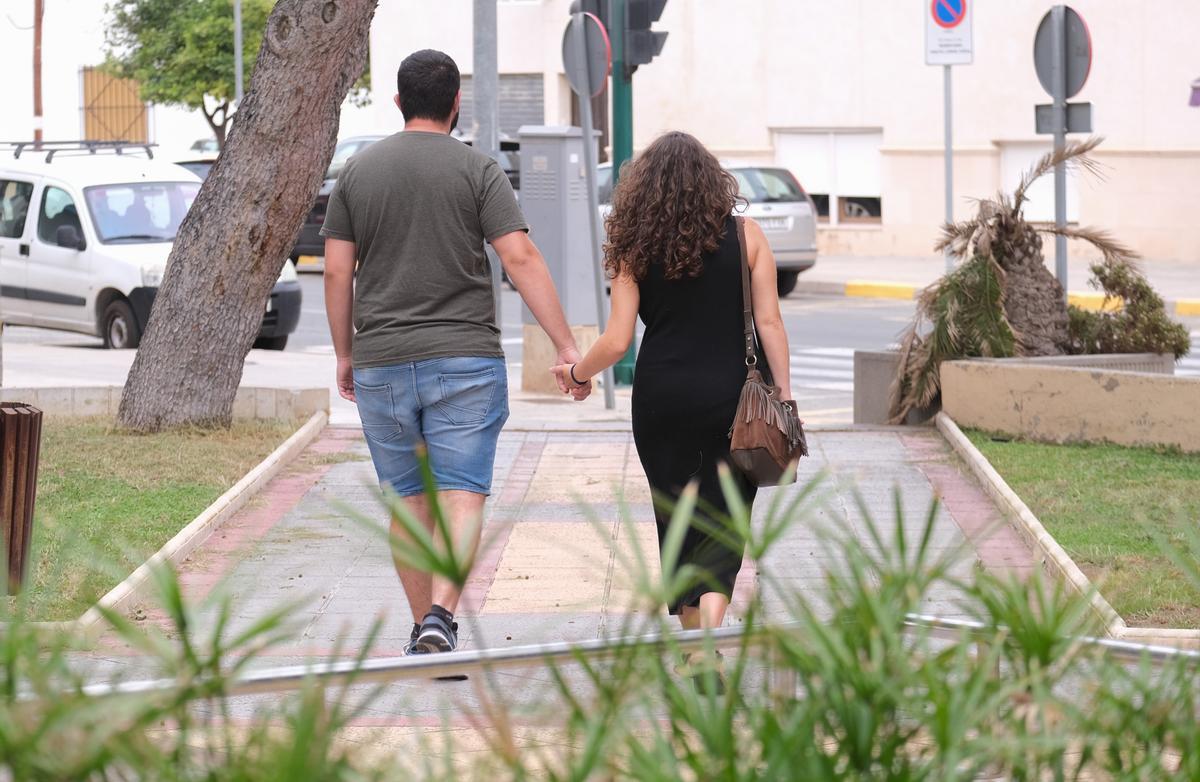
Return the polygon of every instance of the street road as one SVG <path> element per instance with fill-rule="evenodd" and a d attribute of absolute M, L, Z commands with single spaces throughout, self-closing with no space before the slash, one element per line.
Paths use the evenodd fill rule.
<path fill-rule="evenodd" d="M 893 344 L 912 315 L 915 303 L 907 301 L 849 298 L 796 293 L 783 301 L 782 308 L 791 346 L 793 391 L 805 420 L 823 423 L 849 423 L 852 418 L 853 378 L 853 352 L 857 349 L 881 349 Z M 301 359 L 306 354 L 317 358 L 317 376 L 324 377 L 326 370 L 321 368 L 333 357 L 323 305 L 322 275 L 308 273 L 300 275 L 303 292 L 302 316 L 298 329 L 290 338 L 286 353 Z M 4 333 L 5 345 L 49 345 L 78 347 L 98 358 L 100 340 L 84 336 L 30 328 L 8 327 Z M 510 365 L 518 369 L 522 360 L 521 302 L 517 293 L 506 289 L 502 297 L 502 340 Z M 1200 376 L 1200 356 L 1185 358 L 1177 368 L 1178 374 Z M 1200 355 L 1200 317 L 1186 321 Z M 248 367 L 255 364 L 275 365 L 266 351 L 261 357 L 250 356 Z M 116 362 L 112 371 L 123 377 L 125 362 Z M 18 376 L 7 382 L 19 382 Z M 303 382 L 314 380 L 306 375 Z"/>
<path fill-rule="evenodd" d="M 792 353 L 793 392 L 804 414 L 813 418 L 850 420 L 852 411 L 853 350 L 858 349 L 879 349 L 891 344 L 913 314 L 913 302 L 906 301 L 853 299 L 795 295 L 782 302 Z M 298 329 L 289 342 L 288 350 L 315 352 L 331 350 L 325 318 L 320 274 L 301 274 L 304 291 L 303 313 Z M 502 340 L 510 365 L 519 365 L 522 360 L 522 341 L 521 300 L 515 292 L 506 288 L 502 297 Z"/>

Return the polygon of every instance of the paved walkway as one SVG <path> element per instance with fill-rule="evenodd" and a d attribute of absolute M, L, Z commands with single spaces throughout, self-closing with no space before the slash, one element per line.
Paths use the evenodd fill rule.
<path fill-rule="evenodd" d="M 540 431 L 517 420 L 501 438 L 494 495 L 487 505 L 484 551 L 468 586 L 459 613 L 464 648 L 502 647 L 621 634 L 635 611 L 635 578 L 625 563 L 639 546 L 656 575 L 657 545 L 648 490 L 628 430 L 610 422 L 592 423 L 589 431 Z M 356 429 L 331 427 L 248 508 L 220 529 L 181 569 L 186 594 L 195 601 L 223 588 L 236 596 L 233 630 L 249 626 L 267 610 L 287 601 L 301 600 L 293 614 L 298 636 L 257 663 L 263 666 L 294 664 L 335 654 L 354 655 L 376 621 L 382 622 L 373 655 L 398 655 L 410 632 L 410 616 L 384 541 L 385 520 L 364 441 Z M 945 501 L 936 518 L 933 540 L 939 550 L 969 544 L 960 573 L 980 562 L 989 567 L 1027 573 L 1034 565 L 1030 553 L 1007 526 L 985 539 L 983 531 L 1000 520 L 986 496 L 964 473 L 934 429 L 828 430 L 810 433 L 812 457 L 804 462 L 801 484 L 822 475 L 824 499 L 805 508 L 765 562 L 745 564 L 737 586 L 731 623 L 765 571 L 775 575 L 781 588 L 815 593 L 827 558 L 818 530 L 842 530 L 870 546 L 853 494 L 856 490 L 886 536 L 894 530 L 893 488 L 901 490 L 907 537 L 915 536 L 936 493 Z M 437 753 L 440 739 L 454 739 L 459 762 L 487 751 L 486 738 L 469 722 L 488 696 L 478 682 L 463 684 L 415 682 L 392 685 L 357 719 L 350 738 L 374 750 Z M 532 669 L 493 675 L 488 681 L 521 702 L 548 694 L 553 686 L 545 670 Z M 107 636 L 90 655 L 97 673 L 143 674 L 135 652 Z M 518 740 L 536 744 L 556 735 L 553 714 L 518 718 Z M 924 610 L 942 616 L 963 615 L 952 593 L 933 593 Z M 796 493 L 799 486 L 762 492 L 754 510 L 758 519 L 768 510 L 774 492 Z M 234 704 L 234 715 L 248 718 L 258 701 L 249 697 Z M 777 593 L 764 592 L 769 612 L 786 619 Z M 163 623 L 163 617 L 150 606 L 138 612 L 149 623 Z M 210 611 L 202 615 L 201 624 L 212 624 Z"/>

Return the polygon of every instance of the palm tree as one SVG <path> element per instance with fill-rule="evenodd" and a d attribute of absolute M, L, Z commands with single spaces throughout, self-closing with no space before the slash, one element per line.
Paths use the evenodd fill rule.
<path fill-rule="evenodd" d="M 1060 164 L 1095 175 L 1098 167 L 1089 154 L 1103 141 L 1097 136 L 1085 141 L 1068 143 L 1062 150 L 1046 154 L 1022 179 L 1011 197 L 1004 193 L 977 202 L 977 213 L 966 221 L 944 225 L 936 250 L 947 251 L 960 262 L 956 269 L 919 294 L 915 318 L 901 337 L 899 370 L 891 388 L 891 423 L 902 423 L 911 411 L 930 407 L 940 395 L 939 364 L 945 360 L 969 357 L 1043 356 L 1088 351 L 1071 332 L 1072 320 L 1061 285 L 1045 266 L 1041 243 L 1045 234 L 1056 234 L 1087 241 L 1099 250 L 1104 260 L 1092 268 L 1118 269 L 1142 279 L 1136 267 L 1137 254 L 1098 229 L 1033 224 L 1025 220 L 1023 210 L 1031 184 Z"/>

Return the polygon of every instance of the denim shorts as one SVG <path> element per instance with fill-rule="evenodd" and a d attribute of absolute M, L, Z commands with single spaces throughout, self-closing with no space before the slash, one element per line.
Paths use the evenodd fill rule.
<path fill-rule="evenodd" d="M 484 495 L 490 494 L 498 436 L 509 414 L 506 365 L 503 358 L 477 357 L 445 357 L 381 367 L 354 369 L 355 394 L 363 429 L 381 486 L 405 497 L 420 494 L 425 491 L 419 460 L 420 448 L 425 446 L 437 490 L 463 490 Z"/>

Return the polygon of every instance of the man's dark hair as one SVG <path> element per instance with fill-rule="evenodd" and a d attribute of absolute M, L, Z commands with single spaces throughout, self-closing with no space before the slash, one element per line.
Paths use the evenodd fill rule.
<path fill-rule="evenodd" d="M 460 72 L 454 60 L 443 52 L 427 49 L 413 53 L 403 60 L 397 72 L 397 87 L 402 113 L 406 121 L 419 118 L 437 121 L 449 120 L 453 111 L 455 97 L 460 89 Z"/>

